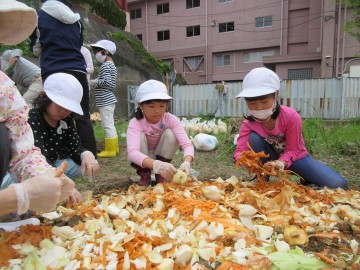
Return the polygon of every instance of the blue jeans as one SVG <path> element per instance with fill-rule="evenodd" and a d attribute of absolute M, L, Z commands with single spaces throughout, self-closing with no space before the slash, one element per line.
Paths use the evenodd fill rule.
<path fill-rule="evenodd" d="M 72 159 L 68 158 L 66 160 L 68 164 L 67 170 L 65 171 L 65 175 L 72 179 L 76 178 L 78 175 L 82 173 L 81 168 L 81 166 L 80 166 L 73 161 Z M 4 189 L 15 183 L 11 177 L 9 173 L 7 173 L 4 177 L 2 183 L 0 187 L 0 190 Z M 59 160 L 55 162 L 54 166 L 56 167 L 60 166 L 60 165 L 64 160 Z"/>
<path fill-rule="evenodd" d="M 347 189 L 348 185 L 347 181 L 339 174 L 329 167 L 322 163 L 313 159 L 308 155 L 303 158 L 295 161 L 288 169 L 294 172 L 303 178 L 305 184 L 314 184 L 322 187 L 326 186 L 330 188 L 339 188 Z M 255 132 L 252 132 L 249 137 L 249 143 L 252 148 L 255 152 L 259 152 L 264 151 L 264 153 L 269 154 L 269 158 L 263 158 L 261 161 L 264 163 L 273 160 L 277 160 L 278 156 L 275 151 L 273 147 L 262 138 Z"/>
<path fill-rule="evenodd" d="M 67 168 L 65 172 L 65 175 L 72 179 L 74 179 L 79 175 L 82 173 L 81 168 L 81 166 L 80 166 L 74 162 L 71 158 L 66 158 L 68 159 L 61 160 L 57 160 L 54 164 L 55 167 L 59 167 L 64 160 L 66 160 L 68 164 Z"/>

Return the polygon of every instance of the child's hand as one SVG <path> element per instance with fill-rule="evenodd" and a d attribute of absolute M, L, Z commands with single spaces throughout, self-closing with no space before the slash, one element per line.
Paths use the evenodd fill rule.
<path fill-rule="evenodd" d="M 278 169 L 283 170 L 285 167 L 285 163 L 282 161 L 278 160 L 274 160 L 274 161 L 267 162 L 266 164 L 269 164 L 274 167 Z"/>
<path fill-rule="evenodd" d="M 177 170 L 176 169 L 171 163 L 163 162 L 159 160 L 155 160 L 153 164 L 153 169 L 155 174 L 159 174 L 165 178 L 170 179 L 173 177 Z"/>

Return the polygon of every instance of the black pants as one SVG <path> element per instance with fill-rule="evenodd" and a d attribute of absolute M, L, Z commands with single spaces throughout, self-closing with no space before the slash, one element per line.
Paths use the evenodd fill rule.
<path fill-rule="evenodd" d="M 8 172 L 11 154 L 10 140 L 8 135 L 8 131 L 5 125 L 5 122 L 1 122 L 0 125 L 0 175 L 0 187 L 1 185 L 2 181 L 7 172 Z"/>
<path fill-rule="evenodd" d="M 81 102 L 81 106 L 83 111 L 83 115 L 75 114 L 75 121 L 77 129 L 77 132 L 81 140 L 82 145 L 85 149 L 91 151 L 97 158 L 96 151 L 96 142 L 93 127 L 90 118 L 90 110 L 89 91 L 89 87 L 86 74 L 82 72 L 78 71 L 70 70 L 64 70 L 58 71 L 72 75 L 79 81 L 83 88 L 83 96 Z M 55 72 L 42 75 L 43 83 L 48 76 Z"/>

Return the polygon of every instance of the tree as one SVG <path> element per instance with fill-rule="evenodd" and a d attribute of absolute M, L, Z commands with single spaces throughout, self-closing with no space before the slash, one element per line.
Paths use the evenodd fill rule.
<path fill-rule="evenodd" d="M 360 1 L 358 0 L 339 0 L 339 4 L 343 5 L 349 9 L 353 10 L 354 14 L 353 18 L 345 23 L 344 30 L 354 37 L 358 40 L 360 41 Z"/>

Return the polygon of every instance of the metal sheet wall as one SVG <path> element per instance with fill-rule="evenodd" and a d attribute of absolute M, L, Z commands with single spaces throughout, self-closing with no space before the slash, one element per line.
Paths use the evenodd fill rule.
<path fill-rule="evenodd" d="M 360 78 L 345 78 L 297 80 L 285 80 L 281 82 L 280 97 L 280 103 L 291 107 L 299 111 L 303 118 L 343 119 L 360 117 Z M 210 84 L 175 86 L 173 88 L 173 105 L 172 112 L 178 116 L 196 116 L 203 115 L 226 116 L 237 117 L 241 116 L 247 112 L 247 108 L 243 99 L 236 99 L 236 95 L 242 90 L 242 83 L 227 83 L 227 92 L 224 94 L 215 89 L 216 84 Z"/>

